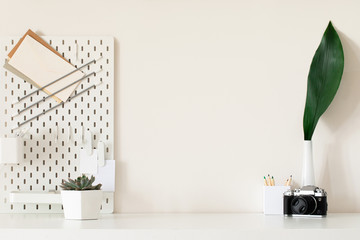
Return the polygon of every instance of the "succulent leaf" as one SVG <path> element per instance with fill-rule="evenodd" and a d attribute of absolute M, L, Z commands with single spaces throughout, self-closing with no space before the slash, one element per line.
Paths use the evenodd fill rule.
<path fill-rule="evenodd" d="M 102 185 L 100 184 L 98 184 L 95 186 L 92 185 L 95 180 L 95 177 L 92 175 L 90 178 L 83 174 L 83 175 L 78 177 L 74 180 L 69 178 L 68 181 L 67 181 L 63 179 L 61 185 L 60 183 L 60 187 L 64 190 L 74 190 L 78 191 L 93 190 L 100 190 Z"/>

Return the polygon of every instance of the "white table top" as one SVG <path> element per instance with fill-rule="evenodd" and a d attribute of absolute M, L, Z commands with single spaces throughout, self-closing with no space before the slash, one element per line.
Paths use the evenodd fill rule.
<path fill-rule="evenodd" d="M 293 239 L 304 239 L 304 233 L 311 238 L 305 237 L 305 239 L 316 239 L 316 237 L 328 237 L 325 239 L 337 239 L 347 237 L 360 236 L 360 214 L 330 214 L 324 218 L 285 217 L 281 215 L 245 214 L 115 214 L 103 215 L 97 220 L 65 220 L 62 214 L 0 214 L 0 236 L 14 237 L 27 235 L 29 239 L 41 239 L 42 234 L 53 239 L 78 239 L 84 237 L 88 239 L 97 239 L 106 235 L 108 239 L 138 239 L 238 239 L 246 236 L 246 239 L 258 239 L 262 237 L 268 239 L 278 239 L 279 235 Z"/>

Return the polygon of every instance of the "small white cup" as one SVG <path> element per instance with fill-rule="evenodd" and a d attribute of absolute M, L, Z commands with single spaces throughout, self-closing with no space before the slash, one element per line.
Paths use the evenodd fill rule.
<path fill-rule="evenodd" d="M 0 138 L 0 163 L 4 163 L 15 164 L 22 163 L 24 160 L 24 143 L 23 138 L 19 137 L 13 137 L 9 138 Z"/>
<path fill-rule="evenodd" d="M 263 189 L 263 206 L 264 214 L 283 214 L 283 193 L 290 189 L 290 186 L 264 186 Z"/>

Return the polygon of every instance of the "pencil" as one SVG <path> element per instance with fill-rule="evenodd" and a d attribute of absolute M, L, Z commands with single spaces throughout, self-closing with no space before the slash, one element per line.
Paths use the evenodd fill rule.
<path fill-rule="evenodd" d="M 268 185 L 265 175 L 264 177 L 264 185 L 267 186 L 268 186 Z"/>
<path fill-rule="evenodd" d="M 288 182 L 288 186 L 291 186 L 292 179 L 292 175 L 291 174 Z"/>
<path fill-rule="evenodd" d="M 289 179 L 287 179 L 284 185 L 284 186 L 288 186 L 288 183 Z"/>

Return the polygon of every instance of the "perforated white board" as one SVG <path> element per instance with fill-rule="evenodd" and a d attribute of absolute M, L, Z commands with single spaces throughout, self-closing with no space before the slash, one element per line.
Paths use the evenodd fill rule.
<path fill-rule="evenodd" d="M 81 137 L 80 128 L 89 129 L 93 134 L 93 147 L 96 147 L 99 140 L 105 142 L 105 159 L 114 159 L 114 37 L 46 37 L 42 38 L 73 64 L 78 67 L 94 59 L 103 58 L 83 69 L 86 74 L 102 69 L 102 71 L 81 82 L 75 93 L 87 88 L 95 83 L 102 81 L 100 85 L 75 98 L 61 106 L 45 114 L 15 130 L 11 130 L 14 126 L 57 104 L 55 100 L 51 98 L 16 117 L 11 117 L 14 113 L 30 104 L 39 100 L 47 94 L 41 92 L 26 99 L 19 104 L 12 104 L 16 99 L 36 90 L 30 84 L 0 66 L 0 137 L 12 137 L 21 129 L 30 127 L 24 138 L 24 163 L 16 165 L 0 165 L 0 213 L 57 213 L 62 212 L 62 206 L 58 204 L 22 204 L 9 202 L 9 193 L 16 190 L 25 191 L 39 191 L 60 190 L 58 186 L 62 179 L 78 177 L 80 143 Z M 1 37 L 0 42 L 0 48 L 1 66 L 5 63 L 5 58 L 21 37 Z M 114 207 L 113 193 L 106 193 L 102 206 L 102 212 L 111 213 Z M 56 124 L 58 127 L 58 140 L 55 141 Z M 69 126 L 71 126 L 71 139 L 69 142 Z"/>

